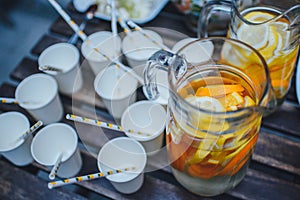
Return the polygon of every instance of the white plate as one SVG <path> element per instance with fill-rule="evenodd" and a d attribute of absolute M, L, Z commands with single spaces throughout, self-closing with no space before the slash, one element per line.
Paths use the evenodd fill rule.
<path fill-rule="evenodd" d="M 298 100 L 299 105 L 300 103 L 300 53 L 299 51 L 298 58 L 296 69 L 296 75 L 295 79 L 296 78 L 295 82 L 296 84 L 296 89 L 295 87 L 296 91 L 296 95 Z"/>
<path fill-rule="evenodd" d="M 167 3 L 170 0 L 147 0 L 151 2 L 151 8 L 149 13 L 146 17 L 140 18 L 132 18 L 133 22 L 141 24 L 146 23 L 150 21 L 155 18 L 164 7 Z M 96 2 L 98 1 L 94 0 L 73 0 L 73 4 L 76 10 L 80 12 L 85 12 L 88 8 L 91 5 Z M 111 17 L 111 16 L 105 13 L 100 12 L 99 8 L 98 10 L 95 14 L 95 17 L 105 20 L 110 21 Z"/>

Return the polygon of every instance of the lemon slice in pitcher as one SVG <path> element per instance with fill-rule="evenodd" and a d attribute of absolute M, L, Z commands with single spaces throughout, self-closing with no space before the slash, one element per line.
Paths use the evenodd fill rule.
<path fill-rule="evenodd" d="M 189 96 L 191 97 L 186 98 L 186 102 L 187 101 L 193 105 L 199 108 L 204 109 L 209 111 L 220 112 L 226 111 L 225 110 L 225 109 L 223 105 L 222 105 L 220 101 L 214 98 L 206 96 L 199 97 L 193 96 Z"/>
<path fill-rule="evenodd" d="M 247 43 L 252 46 L 258 50 L 261 49 L 267 45 L 269 38 L 269 26 L 266 24 L 254 25 L 242 24 L 237 31 L 238 40 L 239 39 Z M 255 12 L 251 12 L 245 15 L 244 18 L 249 21 L 254 23 L 257 22 L 263 22 L 268 20 L 274 17 L 274 15 L 268 13 L 256 11 Z"/>
<path fill-rule="evenodd" d="M 275 16 L 269 13 L 258 11 L 252 11 L 254 12 L 250 12 L 244 15 L 243 17 L 247 20 L 251 22 L 262 22 L 266 21 L 275 17 Z"/>
<path fill-rule="evenodd" d="M 270 27 L 270 31 L 269 35 L 268 42 L 267 46 L 262 49 L 259 51 L 266 61 L 267 61 L 275 55 L 278 50 L 282 49 L 282 40 L 281 36 L 276 30 L 276 28 L 272 27 Z"/>
<path fill-rule="evenodd" d="M 274 32 L 274 34 L 277 34 L 277 42 L 276 47 L 271 58 L 267 59 L 266 60 L 267 64 L 273 63 L 280 64 L 281 64 L 287 60 L 288 60 L 287 58 L 283 59 L 280 59 L 282 55 L 284 55 L 288 56 L 293 54 L 285 53 L 283 53 L 287 48 L 289 45 L 290 36 L 290 32 L 288 30 L 287 32 L 288 26 L 288 24 L 283 22 L 272 22 L 270 25 L 272 32 Z"/>
<path fill-rule="evenodd" d="M 237 31 L 237 38 L 242 41 L 248 44 L 258 50 L 261 49 L 267 45 L 269 37 L 269 30 L 268 26 L 263 24 L 261 25 L 252 25 L 242 24 Z"/>

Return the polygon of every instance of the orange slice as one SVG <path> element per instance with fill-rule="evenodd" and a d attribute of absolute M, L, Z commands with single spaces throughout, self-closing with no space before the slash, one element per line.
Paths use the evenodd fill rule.
<path fill-rule="evenodd" d="M 241 85 L 237 84 L 233 85 L 211 85 L 204 87 L 200 87 L 196 92 L 196 96 L 207 96 L 214 97 L 223 96 L 230 93 L 235 92 L 240 92 L 244 91 L 244 89 Z"/>
<path fill-rule="evenodd" d="M 255 102 L 254 101 L 251 97 L 247 96 L 245 96 L 244 99 L 244 107 L 246 107 L 255 106 Z"/>

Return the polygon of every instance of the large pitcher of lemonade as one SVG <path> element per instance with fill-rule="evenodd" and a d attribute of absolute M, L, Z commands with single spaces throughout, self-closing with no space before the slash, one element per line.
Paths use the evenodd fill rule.
<path fill-rule="evenodd" d="M 220 12 L 227 12 L 231 15 L 231 19 L 228 30 L 228 37 L 240 40 L 250 45 L 260 52 L 267 63 L 269 69 L 272 85 L 274 89 L 277 100 L 277 106 L 280 106 L 288 93 L 296 64 L 299 45 L 300 21 L 300 4 L 293 6 L 287 10 L 285 10 L 264 4 L 262 0 L 259 5 L 254 7 L 247 7 L 243 5 L 243 1 L 239 0 L 231 1 L 221 0 L 219 1 L 211 1 L 204 7 L 200 15 L 198 24 L 199 28 L 198 37 L 206 37 L 208 24 L 211 13 Z M 251 54 L 247 55 L 248 59 L 251 59 Z M 291 1 L 283 1 L 287 3 Z"/>
<path fill-rule="evenodd" d="M 149 60 L 144 74 L 145 82 L 145 95 L 150 99 L 156 99 L 159 95 L 155 80 L 155 74 L 160 72 L 156 69 L 168 71 L 170 94 L 168 105 L 168 119 L 166 141 L 169 162 L 175 177 L 184 187 L 194 193 L 205 196 L 212 196 L 220 194 L 236 186 L 244 177 L 257 140 L 263 112 L 273 108 L 275 104 L 266 63 L 259 53 L 252 47 L 239 41 L 222 37 L 217 37 L 197 40 L 188 44 L 175 53 L 162 50 L 155 53 Z M 253 55 L 249 61 L 248 54 Z M 241 57 L 244 62 L 238 62 Z"/>

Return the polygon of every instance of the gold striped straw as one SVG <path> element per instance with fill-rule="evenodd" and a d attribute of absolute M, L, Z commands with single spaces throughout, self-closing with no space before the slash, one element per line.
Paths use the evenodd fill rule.
<path fill-rule="evenodd" d="M 51 4 L 56 10 L 70 26 L 78 35 L 83 41 L 87 40 L 87 36 L 79 27 L 71 18 L 61 7 L 55 0 L 48 0 Z M 114 63 L 120 68 L 124 71 L 129 73 L 130 74 L 135 78 L 143 85 L 144 83 L 143 79 L 139 76 L 132 70 L 128 70 L 131 69 L 127 67 L 115 59 L 113 59 L 108 56 L 102 52 L 97 48 L 93 47 L 93 50 L 98 53 L 104 57 L 108 60 Z M 92 44 L 88 43 L 86 43 L 90 45 Z"/>
<path fill-rule="evenodd" d="M 157 42 L 157 41 L 152 39 L 143 29 L 131 20 L 127 20 L 127 24 L 131 27 L 136 31 L 139 31 L 140 33 L 154 44 L 161 48 L 163 50 L 171 50 L 168 47 L 161 43 Z"/>
<path fill-rule="evenodd" d="M 28 130 L 18 138 L 16 139 L 15 143 L 20 142 L 18 141 L 24 140 L 30 135 L 36 131 L 37 129 L 43 125 L 43 122 L 41 121 L 36 122 L 33 126 L 31 126 L 29 130 Z"/>
<path fill-rule="evenodd" d="M 115 174 L 127 172 L 136 170 L 136 167 L 128 167 L 128 168 L 113 170 L 108 170 L 108 171 L 91 174 L 86 175 L 82 176 L 74 177 L 75 178 L 70 178 L 62 180 L 51 182 L 48 183 L 48 187 L 49 189 L 53 189 L 53 188 L 62 186 L 74 183 L 76 183 L 84 181 L 96 179 L 104 177 Z"/>
<path fill-rule="evenodd" d="M 105 128 L 122 132 L 126 132 L 128 133 L 135 134 L 143 136 L 148 136 L 146 137 L 152 136 L 152 134 L 146 133 L 141 132 L 132 130 L 133 129 L 124 130 L 124 128 L 118 125 L 110 123 L 100 121 L 84 117 L 77 116 L 72 114 L 67 114 L 66 117 L 66 119 L 71 120 L 78 122 L 87 123 L 85 124 L 95 125 L 100 127 Z"/>
<path fill-rule="evenodd" d="M 134 71 L 127 67 L 123 64 L 117 60 L 114 60 L 102 52 L 101 51 L 100 52 L 98 48 L 94 48 L 94 52 L 95 51 L 100 54 L 108 60 L 114 63 L 117 67 L 122 69 L 124 71 L 129 73 L 130 74 L 139 81 L 142 85 L 144 84 L 144 80 L 134 72 Z"/>
<path fill-rule="evenodd" d="M 111 0 L 111 9 L 112 7 L 111 16 L 111 26 L 112 32 L 114 36 L 117 35 L 117 26 L 116 13 L 115 0 Z"/>
<path fill-rule="evenodd" d="M 49 175 L 49 179 L 54 180 L 57 173 L 61 164 L 63 156 L 63 153 L 60 153 L 51 171 Z"/>
<path fill-rule="evenodd" d="M 19 137 L 15 140 L 9 143 L 8 145 L 11 146 L 15 144 L 16 144 L 22 140 L 27 140 L 25 139 L 37 130 L 37 129 L 43 125 L 43 122 L 41 121 L 36 122 L 33 126 L 32 126 L 24 133 Z"/>
<path fill-rule="evenodd" d="M 1 97 L 0 100 L 1 103 L 4 104 L 19 104 L 19 103 L 16 99 L 12 98 L 7 98 Z"/>
<path fill-rule="evenodd" d="M 0 103 L 5 104 L 21 104 L 19 103 L 28 104 L 36 104 L 39 102 L 29 101 L 21 101 L 23 102 L 18 101 L 14 98 L 12 98 L 0 97 Z"/>
<path fill-rule="evenodd" d="M 49 2 L 56 10 L 60 15 L 70 26 L 77 35 L 78 33 L 78 35 L 84 42 L 87 38 L 87 37 L 84 33 L 75 22 L 71 18 L 61 7 L 55 0 L 48 0 Z"/>
<path fill-rule="evenodd" d="M 130 28 L 128 26 L 125 21 L 126 21 L 122 15 L 118 12 L 117 11 L 118 22 L 123 29 L 126 34 L 130 34 L 131 32 Z"/>

